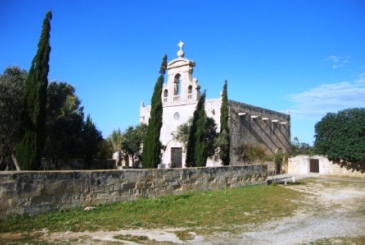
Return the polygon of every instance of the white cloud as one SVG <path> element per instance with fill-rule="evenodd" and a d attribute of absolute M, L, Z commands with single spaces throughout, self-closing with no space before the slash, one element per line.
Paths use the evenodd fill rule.
<path fill-rule="evenodd" d="M 331 60 L 332 62 L 337 63 L 339 61 L 339 57 L 334 55 L 330 55 L 327 59 L 324 60 L 328 61 L 326 60 Z"/>
<path fill-rule="evenodd" d="M 365 74 L 360 74 L 358 78 L 352 82 L 344 82 L 329 84 L 324 84 L 301 93 L 295 94 L 290 94 L 286 97 L 294 104 L 291 110 L 291 114 L 298 119 L 319 119 L 329 112 L 337 112 L 344 109 L 359 107 L 365 107 Z"/>
<path fill-rule="evenodd" d="M 347 57 L 341 57 L 334 55 L 330 55 L 330 56 L 324 59 L 324 61 L 326 61 L 327 63 L 327 61 L 332 63 L 333 64 L 332 67 L 334 69 L 336 69 L 343 66 L 348 63 L 349 63 L 349 58 Z"/>

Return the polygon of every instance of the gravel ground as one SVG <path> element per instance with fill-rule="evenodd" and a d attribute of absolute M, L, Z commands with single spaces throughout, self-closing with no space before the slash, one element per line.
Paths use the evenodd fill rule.
<path fill-rule="evenodd" d="M 332 239 L 330 244 L 335 243 L 335 238 L 340 237 L 357 237 L 365 235 L 365 179 L 331 178 L 317 178 L 314 183 L 302 185 L 289 185 L 286 187 L 308 194 L 308 199 L 305 200 L 301 209 L 293 216 L 265 224 L 260 227 L 256 227 L 254 231 L 246 232 L 239 235 L 230 236 L 223 239 L 212 241 L 211 244 L 279 244 L 283 245 L 288 244 L 308 244 L 317 240 L 326 238 Z M 340 184 L 338 180 L 344 180 L 348 184 Z"/>
<path fill-rule="evenodd" d="M 321 177 L 312 182 L 301 185 L 287 185 L 286 188 L 290 188 L 305 193 L 307 197 L 302 202 L 301 208 L 293 216 L 269 222 L 258 227 L 238 227 L 238 230 L 245 230 L 248 231 L 236 234 L 222 233 L 205 236 L 201 236 L 194 233 L 189 234 L 191 239 L 187 241 L 180 241 L 175 233 L 180 229 L 154 230 L 124 230 L 112 232 L 100 231 L 89 233 L 85 232 L 79 233 L 68 232 L 64 233 L 49 233 L 45 231 L 43 235 L 45 242 L 62 244 L 66 240 L 72 244 L 140 244 L 131 241 L 119 240 L 112 237 L 117 235 L 124 236 L 147 236 L 150 244 L 198 244 L 207 245 L 230 244 L 278 244 L 282 245 L 289 244 L 309 244 L 320 239 L 330 239 L 328 244 L 340 244 L 342 240 L 336 243 L 336 238 L 355 237 L 364 236 L 365 232 L 365 179 L 333 178 L 325 178 Z M 7 234 L 15 239 L 21 234 Z M 345 180 L 345 182 L 340 183 L 339 180 Z"/>

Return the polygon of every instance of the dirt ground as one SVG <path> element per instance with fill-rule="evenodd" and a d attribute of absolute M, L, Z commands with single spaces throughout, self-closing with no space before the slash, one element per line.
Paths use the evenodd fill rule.
<path fill-rule="evenodd" d="M 307 198 L 301 203 L 301 207 L 295 215 L 287 218 L 268 223 L 260 227 L 255 227 L 255 231 L 246 232 L 236 236 L 230 237 L 230 243 L 217 243 L 221 244 L 318 244 L 357 244 L 352 242 L 346 243 L 346 237 L 361 237 L 365 236 L 365 179 L 333 178 L 317 178 L 309 183 L 301 185 L 289 185 L 285 188 L 290 188 L 306 194 Z"/>
<path fill-rule="evenodd" d="M 319 177 L 302 184 L 296 185 L 288 183 L 284 188 L 290 188 L 305 194 L 306 198 L 300 202 L 300 208 L 293 216 L 269 222 L 262 225 L 253 227 L 245 226 L 237 227 L 238 234 L 224 233 L 202 236 L 191 232 L 185 234 L 185 240 L 180 240 L 176 234 L 186 229 L 148 230 L 123 230 L 111 232 L 99 231 L 90 233 L 86 232 L 78 233 L 71 232 L 61 233 L 50 233 L 43 231 L 38 233 L 38 241 L 43 240 L 50 244 L 166 244 L 200 244 L 207 245 L 230 244 L 324 244 L 362 244 L 365 240 L 365 178 L 349 178 Z M 6 238 L 9 244 L 19 244 L 11 242 L 12 238 L 19 241 L 21 234 L 0 234 L 0 238 Z M 361 237 L 360 242 L 353 242 L 352 238 Z M 26 240 L 20 244 L 28 244 Z"/>

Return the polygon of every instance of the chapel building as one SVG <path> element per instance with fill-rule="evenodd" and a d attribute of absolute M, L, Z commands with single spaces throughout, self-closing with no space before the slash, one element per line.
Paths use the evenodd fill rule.
<path fill-rule="evenodd" d="M 180 49 L 177 53 L 178 57 L 167 64 L 167 81 L 163 86 L 161 97 L 163 105 L 163 122 L 160 134 L 160 141 L 165 148 L 162 154 L 160 168 L 168 168 L 172 167 L 181 168 L 185 168 L 186 150 L 183 144 L 174 140 L 172 133 L 176 131 L 179 125 L 186 123 L 192 117 L 201 94 L 197 78 L 193 78 L 193 70 L 196 65 L 194 61 L 184 58 L 183 43 L 179 42 Z M 237 148 L 243 144 L 248 144 L 259 145 L 265 149 L 268 154 L 280 151 L 285 152 L 289 152 L 290 148 L 290 115 L 230 100 L 229 101 L 229 118 L 230 142 L 230 165 L 244 164 L 237 156 Z M 220 132 L 220 110 L 222 102 L 222 97 L 214 99 L 206 99 L 205 104 L 205 109 L 207 117 L 213 118 L 217 126 L 217 132 Z M 140 113 L 140 122 L 147 124 L 150 118 L 151 106 L 146 106 L 141 102 Z M 207 166 L 221 166 L 221 161 L 214 158 L 208 158 Z"/>

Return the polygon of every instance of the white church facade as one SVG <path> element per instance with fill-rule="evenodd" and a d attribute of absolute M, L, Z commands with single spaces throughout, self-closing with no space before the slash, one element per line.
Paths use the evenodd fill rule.
<path fill-rule="evenodd" d="M 193 77 L 193 72 L 195 65 L 195 61 L 184 58 L 183 43 L 179 42 L 180 49 L 177 53 L 178 57 L 167 64 L 167 81 L 163 86 L 161 97 L 163 105 L 163 124 L 160 133 L 160 141 L 165 148 L 162 154 L 160 167 L 172 167 L 185 168 L 186 150 L 183 144 L 174 140 L 172 133 L 176 131 L 179 125 L 186 123 L 192 117 L 201 94 L 198 79 Z M 279 113 L 241 103 L 239 102 L 229 101 L 230 115 L 229 124 L 231 140 L 231 154 L 232 164 L 237 164 L 234 154 L 235 146 L 245 142 L 246 138 L 250 142 L 256 142 L 266 147 L 270 153 L 275 151 L 275 147 L 285 151 L 289 150 L 290 144 L 290 117 L 286 114 Z M 266 139 L 254 139 L 250 137 L 245 138 L 242 134 L 252 134 L 252 128 L 255 128 L 251 121 L 252 112 L 255 114 L 255 121 L 264 118 L 264 123 L 267 124 L 269 119 L 268 114 L 276 119 L 271 119 L 270 123 L 279 122 L 276 127 L 286 125 L 288 130 L 276 130 L 275 138 L 281 137 L 277 146 L 270 146 L 266 143 L 262 144 L 260 142 L 268 141 Z M 206 99 L 205 104 L 205 109 L 207 116 L 213 118 L 217 125 L 217 132 L 220 128 L 220 110 L 222 101 L 221 97 L 214 99 Z M 146 106 L 141 102 L 140 113 L 140 123 L 148 124 L 150 116 L 151 106 Z M 219 166 L 222 162 L 209 158 L 206 166 Z M 249 125 L 245 121 L 245 115 L 250 118 Z M 274 129 L 274 127 L 267 127 L 268 131 Z M 274 142 L 277 139 L 271 139 L 269 135 L 270 141 Z M 237 126 L 237 115 L 240 122 Z M 267 133 L 261 134 L 265 138 Z M 233 110 L 236 115 L 231 115 Z M 247 126 L 251 128 L 245 130 Z"/>
<path fill-rule="evenodd" d="M 194 61 L 184 58 L 183 44 L 181 41 L 179 44 L 180 49 L 177 54 L 179 57 L 169 62 L 167 66 L 167 81 L 163 86 L 161 98 L 162 98 L 163 108 L 163 122 L 160 134 L 160 140 L 162 145 L 166 147 L 163 153 L 160 166 L 165 167 L 185 167 L 186 150 L 181 142 L 174 141 L 172 133 L 176 131 L 179 125 L 186 123 L 193 115 L 198 101 L 200 97 L 200 86 L 197 78 L 193 78 L 193 70 L 196 65 Z M 219 130 L 221 98 L 217 99 L 206 100 L 205 105 L 205 109 L 208 117 L 212 117 L 217 124 Z M 145 106 L 141 103 L 140 112 L 140 122 L 147 124 L 150 117 L 151 106 Z M 214 164 L 210 159 L 207 165 Z"/>

